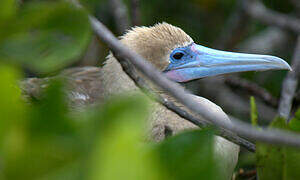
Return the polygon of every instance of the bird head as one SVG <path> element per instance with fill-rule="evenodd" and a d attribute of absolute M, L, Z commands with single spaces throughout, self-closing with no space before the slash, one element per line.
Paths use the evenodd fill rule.
<path fill-rule="evenodd" d="M 254 71 L 260 71 L 276 69 L 284 69 L 291 70 L 289 64 L 282 59 L 278 57 L 267 55 L 250 54 L 230 52 L 212 49 L 195 43 L 189 35 L 179 28 L 167 23 L 160 23 L 150 27 L 135 27 L 128 31 L 125 35 L 121 37 L 121 42 L 139 54 L 159 69 L 170 79 L 177 82 L 184 82 L 205 77 L 237 72 Z"/>

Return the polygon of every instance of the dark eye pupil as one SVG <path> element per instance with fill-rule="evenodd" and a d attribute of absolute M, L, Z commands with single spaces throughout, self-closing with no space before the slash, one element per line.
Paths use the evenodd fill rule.
<path fill-rule="evenodd" d="M 173 57 L 173 58 L 178 60 L 182 58 L 184 54 L 180 52 L 178 52 L 174 54 Z"/>

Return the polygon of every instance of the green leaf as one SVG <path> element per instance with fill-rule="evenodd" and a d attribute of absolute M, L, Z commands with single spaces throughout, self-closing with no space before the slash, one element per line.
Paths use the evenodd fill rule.
<path fill-rule="evenodd" d="M 6 35 L 0 44 L 0 59 L 6 59 L 11 62 L 20 63 L 28 68 L 40 73 L 46 73 L 57 70 L 75 61 L 81 54 L 89 42 L 90 36 L 90 26 L 86 11 L 80 10 L 67 3 L 43 2 L 45 3 L 36 3 L 25 6 L 16 18 L 11 28 L 13 33 Z"/>
<path fill-rule="evenodd" d="M 299 120 L 300 120 L 300 109 L 299 107 L 295 114 L 295 118 Z"/>
<path fill-rule="evenodd" d="M 24 119 L 25 111 L 25 106 L 21 99 L 21 92 L 18 86 L 18 82 L 21 76 L 18 70 L 10 66 L 0 63 L 0 100 L 1 98 L 0 105 L 0 147 L 2 147 L 0 151 L 3 150 L 3 145 L 9 152 L 14 152 L 21 148 L 24 134 L 23 134 L 23 128 L 25 117 Z M 18 143 L 21 143 L 19 148 L 13 146 L 18 146 Z"/>
<path fill-rule="evenodd" d="M 291 148 L 286 148 L 286 157 L 285 155 L 286 161 L 286 167 L 285 165 L 286 173 L 286 179 L 296 179 L 300 177 L 300 170 L 299 172 L 300 166 L 300 151 L 299 149 Z M 299 110 L 295 113 L 295 117 L 290 121 L 289 126 L 290 129 L 295 132 L 300 133 L 300 109 L 297 109 Z"/>
<path fill-rule="evenodd" d="M 300 170 L 299 172 L 300 166 L 300 149 L 288 148 L 289 147 L 285 148 L 285 164 L 284 168 L 285 172 L 285 179 L 289 180 L 298 179 L 299 179 L 300 175 Z"/>
<path fill-rule="evenodd" d="M 4 174 L 5 170 L 8 166 L 7 162 L 10 161 L 10 162 L 14 161 L 19 158 L 23 154 L 26 144 L 27 139 L 26 122 L 26 107 L 24 103 L 21 98 L 21 92 L 18 86 L 18 81 L 20 80 L 21 76 L 20 72 L 16 68 L 0 63 L 0 100 L 1 98 L 0 105 L 0 154 L 1 158 L 2 166 L 1 174 Z"/>
<path fill-rule="evenodd" d="M 105 2 L 97 0 L 79 0 L 81 5 L 85 7 L 84 8 L 89 10 L 89 11 L 92 15 L 97 9 L 97 7 L 98 9 L 100 5 L 101 7 L 101 3 L 105 3 Z"/>
<path fill-rule="evenodd" d="M 31 118 L 30 127 L 33 137 L 37 137 L 40 138 L 44 136 L 60 136 L 64 134 L 72 133 L 73 129 L 71 120 L 69 116 L 69 110 L 67 106 L 65 94 L 63 91 L 63 87 L 64 81 L 57 79 L 51 81 L 49 87 L 47 87 L 45 91 L 41 100 L 37 100 L 33 102 L 32 111 L 30 114 Z"/>
<path fill-rule="evenodd" d="M 258 175 L 260 179 L 283 179 L 283 167 L 284 161 L 283 157 L 284 155 L 284 151 L 282 148 L 274 146 L 267 145 L 259 143 L 256 144 L 257 171 Z"/>
<path fill-rule="evenodd" d="M 288 130 L 288 127 L 286 123 L 285 118 L 281 117 L 276 117 L 271 123 L 269 126 L 271 128 L 276 128 L 281 129 Z"/>
<path fill-rule="evenodd" d="M 23 116 L 21 116 L 22 109 L 21 92 L 19 88 L 18 87 L 18 81 L 20 78 L 20 72 L 16 69 L 10 66 L 9 66 L 2 63 L 0 65 L 0 83 L 1 81 L 0 87 L 1 85 L 0 92 L 0 100 L 1 98 L 0 105 L 1 123 L 5 122 L 14 121 L 19 119 Z M 7 126 L 3 125 L 5 126 L 0 126 L 0 128 L 4 128 Z M 0 129 L 0 133 L 2 132 Z"/>
<path fill-rule="evenodd" d="M 213 144 L 214 140 L 212 131 L 208 130 L 197 130 L 183 133 L 170 138 L 164 141 L 158 146 L 156 150 L 159 156 L 160 163 L 166 172 L 168 177 L 172 179 L 204 179 L 208 180 L 215 179 L 222 179 L 219 173 L 217 165 L 217 161 L 215 162 L 213 157 L 214 153 Z"/>
<path fill-rule="evenodd" d="M 255 99 L 252 95 L 250 98 L 251 114 L 250 113 L 251 117 L 251 123 L 253 126 L 257 126 L 258 124 L 258 116 L 257 109 L 255 101 Z"/>
<path fill-rule="evenodd" d="M 5 21 L 11 18 L 15 15 L 17 9 L 16 0 L 1 0 L 0 3 L 0 28 L 3 21 Z"/>
<path fill-rule="evenodd" d="M 17 156 L 9 151 L 4 155 L 4 173 L 7 179 L 35 179 L 63 167 L 66 164 L 72 163 L 78 159 L 81 155 L 83 147 L 79 137 L 78 138 L 73 125 L 73 121 L 69 118 L 69 114 L 62 87 L 64 82 L 54 79 L 46 89 L 42 98 L 32 103 L 28 111 L 26 120 L 27 124 L 24 128 L 27 133 L 26 139 L 27 141 L 22 144 L 18 141 L 17 147 L 23 145 L 22 150 Z"/>
<path fill-rule="evenodd" d="M 258 174 L 260 179 L 283 179 L 284 175 L 284 170 L 283 166 L 284 162 L 284 156 L 285 152 L 283 148 L 270 145 L 268 145 L 261 143 L 257 143 L 256 148 L 257 168 Z M 277 128 L 287 129 L 287 126 L 285 122 L 285 118 L 278 117 L 274 119 L 275 120 L 271 123 L 270 127 Z"/>
<path fill-rule="evenodd" d="M 295 117 L 292 119 L 291 120 L 289 123 L 289 125 L 290 129 L 296 132 L 300 132 L 300 107 L 295 114 Z"/>
<path fill-rule="evenodd" d="M 289 180 L 298 179 L 300 176 L 299 167 L 300 169 L 300 153 L 299 149 L 296 149 L 288 147 L 276 146 L 272 145 L 268 145 L 261 143 L 257 143 L 256 155 L 257 159 L 257 168 L 258 174 L 260 179 Z M 299 132 L 299 119 L 297 119 L 297 114 L 291 122 L 291 124 L 287 125 L 284 118 L 277 117 L 271 124 L 270 127 L 274 128 L 278 128 L 286 130 L 291 130 Z"/>
<path fill-rule="evenodd" d="M 21 92 L 18 86 L 18 81 L 20 80 L 21 76 L 20 72 L 16 69 L 10 66 L 0 63 L 0 100 L 1 98 L 0 105 L 0 156 L 2 157 L 2 161 L 3 167 L 7 167 L 6 161 L 13 161 L 19 158 L 22 154 L 25 148 L 27 139 L 26 122 L 26 107 L 21 98 Z"/>
<path fill-rule="evenodd" d="M 101 114 L 99 116 L 100 126 L 101 126 L 98 137 L 96 149 L 91 158 L 91 179 L 111 180 L 128 179 L 132 180 L 147 179 L 166 179 L 162 177 L 163 172 L 158 168 L 159 166 L 156 162 L 156 156 L 147 154 L 147 145 L 143 141 L 145 123 L 147 119 L 147 105 L 144 98 L 138 97 L 133 97 L 129 98 L 119 97 L 120 98 L 110 100 L 101 110 Z"/>

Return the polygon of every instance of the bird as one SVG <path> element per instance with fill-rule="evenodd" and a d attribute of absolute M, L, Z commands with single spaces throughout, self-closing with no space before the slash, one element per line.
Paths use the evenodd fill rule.
<path fill-rule="evenodd" d="M 143 26 L 130 28 L 124 35 L 119 38 L 121 43 L 137 53 L 159 70 L 169 79 L 178 83 L 188 82 L 194 80 L 207 77 L 237 72 L 270 70 L 281 69 L 291 70 L 289 64 L 279 57 L 267 55 L 262 55 L 230 52 L 212 49 L 195 43 L 191 37 L 180 28 L 164 22 L 148 27 Z M 125 73 L 117 60 L 110 52 L 104 63 L 103 67 L 99 68 L 75 68 L 65 71 L 63 74 L 73 80 L 74 84 L 71 95 L 71 99 L 76 103 L 90 103 L 96 99 L 103 101 L 109 97 L 116 95 L 123 94 L 142 93 L 131 78 Z M 149 118 L 149 139 L 158 142 L 162 141 L 171 134 L 171 136 L 190 129 L 196 129 L 197 127 L 157 102 L 152 101 L 151 106 L 151 114 Z M 224 179 L 231 179 L 233 172 L 238 160 L 239 150 L 239 146 L 219 136 L 214 136 L 214 151 L 215 155 L 223 159 L 221 165 Z M 206 105 L 211 112 L 220 114 L 224 120 L 231 122 L 230 119 L 222 109 L 217 105 L 205 98 L 190 94 L 199 104 Z M 30 79 L 26 84 L 34 83 L 31 84 L 41 84 L 38 79 Z M 157 93 L 168 96 L 167 92 L 164 92 L 157 88 Z M 34 92 L 32 87 L 30 91 L 27 84 L 27 91 Z"/>
<path fill-rule="evenodd" d="M 275 69 L 284 69 L 291 70 L 290 66 L 283 59 L 273 56 L 228 52 L 212 49 L 195 43 L 192 38 L 188 35 L 180 28 L 164 22 L 150 27 L 135 27 L 127 31 L 124 35 L 120 37 L 120 42 L 143 57 L 144 59 L 148 61 L 164 74 L 169 79 L 179 83 L 186 82 L 201 78 L 237 72 L 250 71 L 259 71 Z M 150 119 L 151 127 L 151 138 L 156 141 L 163 141 L 166 137 L 166 132 L 170 132 L 176 134 L 187 129 L 195 129 L 196 126 L 185 120 L 158 103 L 154 102 L 152 115 Z M 105 90 L 104 97 L 116 94 L 133 91 L 138 89 L 134 82 L 129 78 L 113 55 L 109 54 L 102 69 L 102 85 Z M 226 159 L 222 166 L 227 173 L 224 179 L 230 179 L 238 159 L 239 150 L 239 146 L 228 141 L 221 137 L 215 136 L 215 150 L 217 155 Z M 194 95 L 190 95 L 200 103 L 208 107 L 215 113 L 220 113 L 226 120 L 230 122 L 230 120 L 220 107 L 205 98 Z"/>

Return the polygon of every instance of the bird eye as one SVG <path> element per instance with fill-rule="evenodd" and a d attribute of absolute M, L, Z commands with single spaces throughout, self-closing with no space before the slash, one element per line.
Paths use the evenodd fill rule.
<path fill-rule="evenodd" d="M 182 52 L 178 52 L 174 54 L 173 57 L 173 58 L 177 60 L 181 59 L 184 55 Z"/>

